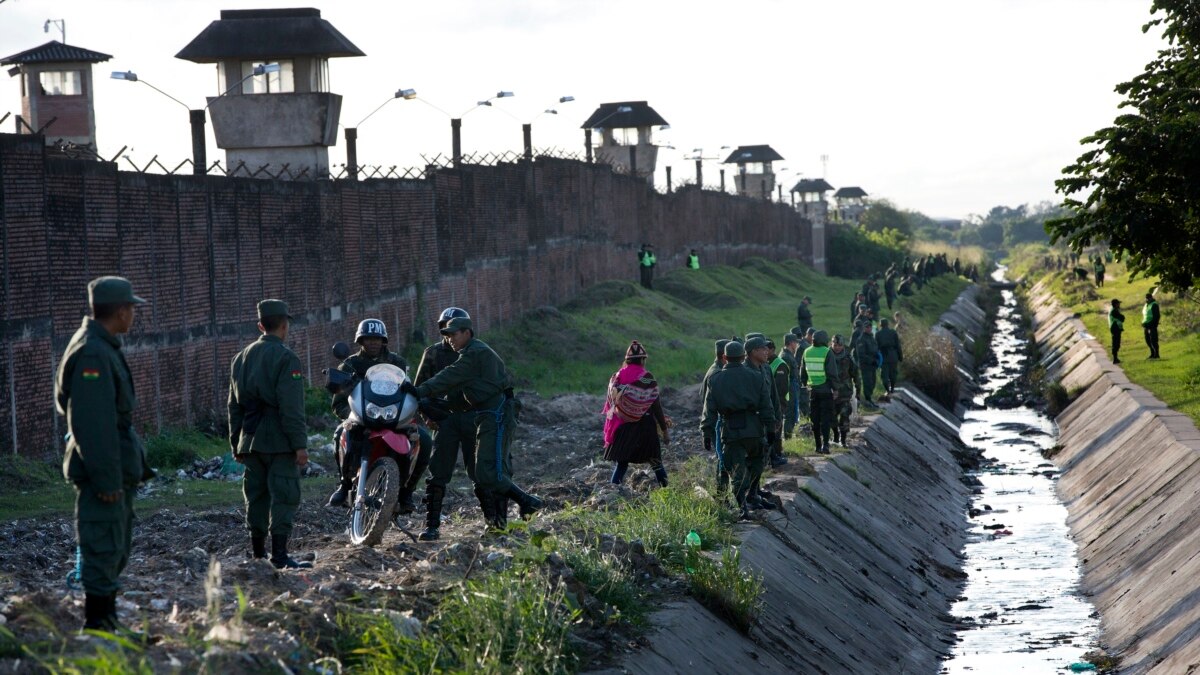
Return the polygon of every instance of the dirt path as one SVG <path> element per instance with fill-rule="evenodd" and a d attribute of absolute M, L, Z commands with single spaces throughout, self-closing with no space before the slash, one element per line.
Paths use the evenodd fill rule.
<path fill-rule="evenodd" d="M 482 521 L 468 480 L 460 467 L 446 497 L 441 542 L 417 542 L 395 527 L 389 530 L 377 548 L 351 547 L 346 534 L 347 512 L 322 505 L 335 483 L 331 475 L 303 480 L 304 496 L 292 542 L 293 552 L 314 560 L 313 570 L 278 572 L 268 562 L 247 560 L 248 542 L 241 503 L 200 511 L 169 508 L 139 515 L 135 528 L 133 556 L 123 578 L 120 612 L 127 624 L 145 620 L 151 632 L 164 638 L 147 652 L 158 670 L 193 669 L 207 659 L 207 666 L 228 669 L 232 658 L 234 671 L 268 666 L 272 658 L 291 663 L 301 645 L 329 652 L 336 634 L 337 603 L 359 598 L 359 607 L 406 611 L 423 620 L 433 612 L 439 592 L 486 568 L 502 565 L 522 543 L 520 535 L 481 539 Z M 615 491 L 605 486 L 611 468 L 601 460 L 601 396 L 570 394 L 546 400 L 524 392 L 525 411 L 513 450 L 517 479 L 529 489 L 547 498 L 549 513 L 568 503 L 608 501 Z M 6 628 L 27 644 L 73 633 L 80 624 L 82 592 L 68 592 L 64 580 L 74 564 L 73 524 L 69 515 L 11 521 L 0 526 L 0 628 Z M 253 646 L 235 655 L 206 646 L 202 639 L 209 626 L 205 584 L 211 560 L 219 561 L 226 616 L 236 607 L 235 589 L 241 589 L 249 600 L 241 638 Z M 674 443 L 663 451 L 669 466 L 702 451 L 698 428 L 698 384 L 679 391 L 666 389 L 662 396 L 668 414 L 677 422 Z M 610 629 L 580 633 L 577 649 L 596 666 L 595 656 L 629 638 Z M 35 672 L 36 663 L 0 649 L 0 672 Z M 634 469 L 627 479 L 628 490 L 649 491 L 652 474 Z M 423 506 L 400 522 L 414 535 L 424 527 Z M 96 646 L 80 639 L 67 641 L 70 652 L 92 653 Z M 661 573 L 651 558 L 644 563 L 652 572 Z M 318 455 L 315 459 L 329 467 L 332 458 Z"/>

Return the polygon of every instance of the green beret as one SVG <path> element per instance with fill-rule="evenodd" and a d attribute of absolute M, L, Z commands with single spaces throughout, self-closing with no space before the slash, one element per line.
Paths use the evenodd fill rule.
<path fill-rule="evenodd" d="M 144 304 L 146 300 L 133 294 L 131 283 L 125 278 L 117 276 L 104 276 L 92 280 L 88 285 L 89 302 L 92 308 L 102 305 Z"/>
<path fill-rule="evenodd" d="M 440 333 L 444 335 L 451 335 L 465 329 L 472 329 L 471 319 L 464 317 L 454 317 L 448 322 L 444 328 L 440 329 Z"/>
<path fill-rule="evenodd" d="M 276 299 L 266 299 L 259 302 L 257 306 L 258 317 L 260 320 L 272 317 L 281 316 L 291 319 L 287 303 L 282 300 Z"/>
<path fill-rule="evenodd" d="M 724 354 L 727 359 L 732 358 L 744 358 L 746 355 L 746 351 L 742 343 L 737 341 L 730 341 L 725 345 Z"/>

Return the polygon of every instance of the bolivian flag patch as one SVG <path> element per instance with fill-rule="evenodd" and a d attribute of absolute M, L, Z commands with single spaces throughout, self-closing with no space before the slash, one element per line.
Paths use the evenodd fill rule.
<path fill-rule="evenodd" d="M 85 380 L 96 380 L 100 379 L 100 370 L 93 368 L 84 368 L 82 371 L 82 378 Z"/>
<path fill-rule="evenodd" d="M 302 371 L 298 370 L 292 370 L 291 375 L 292 379 L 297 380 L 303 379 Z"/>

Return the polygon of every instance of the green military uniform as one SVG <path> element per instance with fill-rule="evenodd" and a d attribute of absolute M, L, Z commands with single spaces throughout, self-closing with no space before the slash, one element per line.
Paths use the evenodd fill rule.
<path fill-rule="evenodd" d="M 780 356 L 786 365 L 789 374 L 788 387 L 788 402 L 785 412 L 784 438 L 790 438 L 798 422 L 800 410 L 799 401 L 799 364 L 794 354 L 785 347 Z M 785 336 L 785 346 L 788 340 Z"/>
<path fill-rule="evenodd" d="M 879 348 L 873 335 L 864 328 L 863 332 L 853 341 L 854 356 L 861 372 L 862 384 L 862 399 L 868 403 L 872 403 L 878 370 Z"/>
<path fill-rule="evenodd" d="M 733 491 L 740 506 L 745 504 L 754 476 L 762 472 L 764 459 L 762 438 L 766 430 L 774 424 L 769 383 L 758 369 L 749 367 L 739 361 L 729 363 L 712 377 L 704 399 L 700 426 L 707 445 L 715 438 L 718 414 L 722 420 L 720 432 L 724 457 L 731 475 Z M 726 355 L 734 358 L 745 353 L 744 346 L 735 342 L 726 346 Z"/>
<path fill-rule="evenodd" d="M 800 330 L 799 336 L 803 336 L 806 332 L 813 324 L 813 316 L 806 297 L 797 308 L 797 326 Z"/>
<path fill-rule="evenodd" d="M 885 392 L 889 394 L 893 392 L 898 380 L 898 364 L 903 361 L 902 344 L 899 336 L 896 330 L 890 327 L 883 327 L 874 335 L 877 348 L 882 357 L 882 378 Z"/>
<path fill-rule="evenodd" d="M 300 467 L 296 462 L 296 451 L 306 449 L 307 441 L 304 399 L 304 378 L 300 360 L 278 336 L 265 334 L 240 352 L 232 361 L 228 401 L 229 438 L 232 451 L 245 466 L 243 489 L 247 512 L 246 521 L 257 556 L 268 532 L 272 535 L 272 562 L 281 567 L 287 559 L 286 546 L 300 501 Z M 287 304 L 279 300 L 265 300 L 259 303 L 259 320 L 288 315 Z"/>
<path fill-rule="evenodd" d="M 706 372 L 701 383 L 700 398 L 702 404 L 713 376 L 724 368 L 725 364 L 723 359 L 725 346 L 729 343 L 729 340 L 722 339 L 715 342 L 716 349 L 719 355 L 715 359 Z M 728 469 L 723 459 L 723 454 L 717 447 L 717 474 L 718 486 L 722 489 L 728 488 L 730 477 Z"/>
<path fill-rule="evenodd" d="M 1119 300 L 1113 300 L 1108 315 L 1108 321 L 1112 343 L 1112 360 L 1114 364 L 1120 364 L 1119 354 L 1125 316 L 1120 310 L 1120 304 Z"/>
<path fill-rule="evenodd" d="M 452 401 L 461 396 L 473 413 L 478 451 L 474 475 L 478 485 L 496 498 L 497 509 L 495 525 L 502 526 L 506 522 L 509 497 L 519 503 L 522 515 L 530 515 L 542 505 L 539 499 L 526 493 L 513 483 L 510 448 L 516 425 L 517 402 L 512 394 L 512 382 L 502 359 L 486 344 L 473 337 L 458 353 L 458 359 L 412 390 L 421 398 L 448 396 Z M 443 335 L 452 335 L 460 331 L 471 329 L 471 319 L 456 316 L 442 330 Z"/>
<path fill-rule="evenodd" d="M 775 439 L 770 448 L 771 460 L 774 466 L 784 463 L 782 443 L 784 435 L 785 420 L 791 407 L 791 389 L 792 373 L 790 367 L 782 355 L 778 355 L 768 364 L 768 370 L 772 379 L 772 388 L 774 392 L 775 411 L 776 419 L 775 426 L 776 434 Z"/>
<path fill-rule="evenodd" d="M 837 365 L 837 371 L 829 377 L 834 394 L 834 409 L 833 438 L 834 442 L 841 442 L 843 446 L 847 443 L 852 411 L 852 402 L 856 389 L 861 390 L 862 386 L 860 376 L 860 371 L 849 349 L 843 349 L 840 354 L 835 351 L 831 350 Z M 840 342 L 840 336 L 836 336 L 834 340 Z"/>
<path fill-rule="evenodd" d="M 119 576 L 128 562 L 132 542 L 133 502 L 137 484 L 153 476 L 145 460 L 144 448 L 132 425 L 136 399 L 132 375 L 122 352 L 120 340 L 95 319 L 86 317 L 66 347 L 56 378 L 56 405 L 58 412 L 66 417 L 68 438 L 63 464 L 64 477 L 76 488 L 76 532 L 81 558 L 81 580 L 87 595 L 113 597 L 120 588 Z M 128 282 L 118 277 L 102 277 L 89 284 L 93 304 L 117 304 L 127 295 L 129 303 L 139 304 L 144 301 L 132 295 Z M 98 496 L 123 493 L 116 501 L 104 502 Z"/>

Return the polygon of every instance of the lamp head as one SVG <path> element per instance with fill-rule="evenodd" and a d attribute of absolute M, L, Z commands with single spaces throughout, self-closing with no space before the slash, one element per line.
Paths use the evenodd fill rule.
<path fill-rule="evenodd" d="M 44 33 L 48 33 L 50 28 L 51 20 L 47 19 L 44 24 Z"/>
<path fill-rule="evenodd" d="M 253 69 L 253 75 L 258 76 L 270 73 L 276 73 L 280 71 L 280 65 L 277 63 L 268 63 L 257 66 Z"/>
<path fill-rule="evenodd" d="M 633 108 L 630 106 L 619 106 L 615 112 L 618 113 L 627 113 L 632 112 Z"/>
<path fill-rule="evenodd" d="M 506 98 L 515 96 L 514 92 L 508 91 L 500 91 L 496 94 L 495 98 Z"/>
<path fill-rule="evenodd" d="M 406 100 L 411 100 L 417 98 L 417 92 L 413 89 L 399 89 L 395 94 L 395 98 L 402 98 Z"/>
<path fill-rule="evenodd" d="M 491 101 L 485 100 L 481 101 L 477 101 L 477 106 L 486 106 L 491 107 L 492 105 Z"/>
<path fill-rule="evenodd" d="M 563 96 L 559 98 L 559 103 L 564 103 L 573 101 L 576 99 L 572 96 Z"/>
<path fill-rule="evenodd" d="M 555 109 L 546 109 L 545 111 L 544 109 L 544 114 L 553 114 L 557 115 L 558 111 Z"/>
<path fill-rule="evenodd" d="M 134 82 L 138 82 L 138 77 L 136 73 L 129 71 L 122 72 L 118 71 L 113 71 L 111 74 L 111 79 L 122 80 Z"/>
<path fill-rule="evenodd" d="M 669 124 L 659 125 L 658 130 L 662 131 L 669 130 L 671 129 L 671 128 Z"/>

